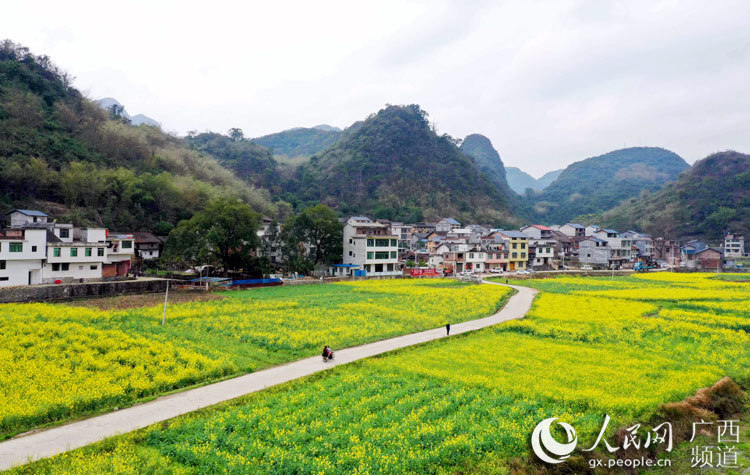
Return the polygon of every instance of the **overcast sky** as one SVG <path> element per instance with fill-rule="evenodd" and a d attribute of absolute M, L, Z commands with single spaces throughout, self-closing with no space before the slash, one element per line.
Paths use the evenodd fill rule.
<path fill-rule="evenodd" d="M 37 54 L 49 54 L 58 65 L 76 77 L 75 85 L 91 98 L 114 97 L 133 115 L 141 113 L 160 121 L 165 129 L 182 135 L 189 130 L 226 132 L 230 127 L 241 127 L 250 138 L 297 126 L 312 126 L 325 123 L 343 128 L 388 104 L 419 103 L 440 131 L 460 138 L 475 132 L 489 136 L 507 166 L 517 166 L 535 176 L 585 158 L 626 146 L 657 145 L 673 150 L 690 162 L 727 148 L 750 153 L 750 1 L 546 1 L 354 1 L 194 2 L 180 1 L 76 2 L 5 1 L 0 16 L 0 36 L 27 45 Z"/>

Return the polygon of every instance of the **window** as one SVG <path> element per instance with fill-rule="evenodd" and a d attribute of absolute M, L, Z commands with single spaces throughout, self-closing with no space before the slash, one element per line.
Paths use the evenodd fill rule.
<path fill-rule="evenodd" d="M 389 253 L 387 252 L 375 252 L 375 259 L 380 260 L 389 258 Z"/>
<path fill-rule="evenodd" d="M 373 259 L 374 257 L 374 252 L 367 252 L 367 259 Z"/>
<path fill-rule="evenodd" d="M 23 252 L 23 244 L 21 243 L 10 243 L 9 246 L 9 252 L 13 253 L 18 252 Z"/>
<path fill-rule="evenodd" d="M 37 223 L 38 220 L 37 217 L 33 217 L 33 222 L 36 223 Z"/>
<path fill-rule="evenodd" d="M 98 248 L 97 251 L 97 256 L 104 256 L 104 248 Z"/>
<path fill-rule="evenodd" d="M 349 242 L 350 245 L 351 243 L 352 245 L 353 241 L 350 237 Z"/>
<path fill-rule="evenodd" d="M 391 251 L 390 254 L 390 258 L 393 259 L 397 258 L 397 252 L 395 251 Z"/>
<path fill-rule="evenodd" d="M 517 248 L 517 243 L 513 242 L 515 243 L 512 243 L 512 248 L 515 249 Z"/>
<path fill-rule="evenodd" d="M 78 270 L 82 271 L 83 270 L 83 266 L 82 265 L 78 267 Z"/>
<path fill-rule="evenodd" d="M 8 281 L 9 279 L 9 277 L 5 276 L 7 277 L 0 277 L 0 281 Z"/>
<path fill-rule="evenodd" d="M 61 270 L 64 271 L 68 271 L 69 269 L 69 264 L 67 263 L 62 263 L 61 266 Z"/>
<path fill-rule="evenodd" d="M 60 270 L 60 265 L 59 263 L 55 263 L 53 264 L 52 265 L 52 271 L 56 272 Z"/>
<path fill-rule="evenodd" d="M 512 258 L 515 259 L 517 258 L 517 254 L 519 254 L 517 252 L 513 252 L 512 254 Z"/>
<path fill-rule="evenodd" d="M 69 238 L 69 229 L 60 229 L 60 238 Z"/>
<path fill-rule="evenodd" d="M 37 252 L 37 246 L 32 246 L 32 252 Z"/>
<path fill-rule="evenodd" d="M 398 244 L 396 239 L 391 239 L 391 246 L 396 247 Z"/>
<path fill-rule="evenodd" d="M 374 239 L 367 239 L 367 246 L 370 247 L 374 247 Z"/>
<path fill-rule="evenodd" d="M 378 247 L 388 247 L 389 245 L 389 240 L 387 239 L 376 239 L 375 242 L 375 246 Z"/>
<path fill-rule="evenodd" d="M 351 250 L 350 252 L 349 250 L 349 256 L 352 256 L 353 255 Z"/>
<path fill-rule="evenodd" d="M 92 248 L 85 248 L 85 256 L 88 257 L 92 256 Z"/>
<path fill-rule="evenodd" d="M 56 257 L 60 257 L 61 255 L 61 249 L 59 248 L 53 248 L 53 256 Z"/>
<path fill-rule="evenodd" d="M 526 253 L 524 252 L 521 253 L 521 258 L 526 258 Z"/>
<path fill-rule="evenodd" d="M 70 248 L 70 257 L 77 257 L 78 253 L 78 249 L 76 248 Z"/>
<path fill-rule="evenodd" d="M 394 270 L 394 265 L 392 264 L 387 264 L 387 270 L 390 272 Z"/>
<path fill-rule="evenodd" d="M 90 268 L 90 270 L 96 270 L 98 269 L 98 265 L 91 265 Z"/>
<path fill-rule="evenodd" d="M 0 270 L 2 270 L 6 269 L 6 261 L 2 260 L 1 262 L 0 260 Z"/>
<path fill-rule="evenodd" d="M 133 242 L 131 241 L 122 241 L 122 248 L 124 249 L 128 249 L 132 248 Z"/>

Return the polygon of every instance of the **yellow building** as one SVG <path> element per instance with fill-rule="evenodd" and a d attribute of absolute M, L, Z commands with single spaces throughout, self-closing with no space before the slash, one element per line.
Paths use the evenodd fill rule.
<path fill-rule="evenodd" d="M 511 271 L 518 270 L 523 270 L 527 268 L 528 254 L 528 236 L 519 231 L 503 231 L 496 231 L 494 234 L 508 241 L 508 265 L 507 270 Z"/>

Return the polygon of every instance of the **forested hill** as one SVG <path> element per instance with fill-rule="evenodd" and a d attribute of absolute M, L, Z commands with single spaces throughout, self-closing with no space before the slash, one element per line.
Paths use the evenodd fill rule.
<path fill-rule="evenodd" d="M 701 237 L 717 244 L 726 231 L 742 234 L 747 238 L 750 234 L 750 155 L 729 151 L 712 155 L 695 163 L 691 168 L 681 174 L 676 182 L 668 184 L 658 191 L 634 198 L 603 214 L 602 224 L 623 229 L 632 228 L 671 238 Z"/>
<path fill-rule="evenodd" d="M 509 198 L 479 169 L 472 159 L 463 154 L 450 136 L 438 136 L 430 129 L 426 113 L 416 105 L 403 106 L 389 106 L 346 130 L 338 142 L 322 152 L 312 156 L 309 162 L 298 169 L 294 192 L 302 202 L 322 202 L 336 208 L 343 214 L 368 214 L 379 217 L 415 222 L 424 219 L 437 219 L 444 216 L 454 216 L 460 219 L 499 224 L 512 224 L 516 221 Z"/>
<path fill-rule="evenodd" d="M 680 173 L 690 166 L 676 154 L 666 149 L 654 147 L 637 147 L 618 150 L 571 164 L 541 193 L 533 198 L 537 215 L 544 222 L 562 224 L 581 214 L 599 213 L 616 206 L 624 200 L 637 196 L 643 191 L 656 191 L 666 183 L 675 180 Z"/>
<path fill-rule="evenodd" d="M 268 192 L 249 186 L 212 158 L 187 147 L 181 139 L 165 134 L 156 127 L 131 125 L 124 121 L 110 119 L 109 114 L 72 87 L 69 78 L 45 56 L 34 56 L 27 49 L 6 40 L 0 46 L 0 208 L 4 211 L 17 207 L 41 209 L 62 221 L 72 221 L 81 225 L 99 225 L 118 230 L 147 230 L 165 233 L 180 220 L 190 217 L 214 197 L 229 195 L 239 197 L 261 212 L 273 215 L 276 207 L 270 203 Z"/>
<path fill-rule="evenodd" d="M 311 128 L 295 128 L 276 133 L 253 139 L 251 141 L 271 150 L 274 156 L 285 156 L 290 158 L 301 157 L 306 157 L 321 151 L 338 141 L 342 133 L 340 130 L 326 125 L 322 125 Z"/>
<path fill-rule="evenodd" d="M 509 189 L 506 177 L 506 171 L 500 156 L 488 138 L 480 134 L 469 134 L 462 142 L 459 149 L 465 154 L 474 159 L 479 169 L 485 172 L 496 185 L 502 189 Z"/>

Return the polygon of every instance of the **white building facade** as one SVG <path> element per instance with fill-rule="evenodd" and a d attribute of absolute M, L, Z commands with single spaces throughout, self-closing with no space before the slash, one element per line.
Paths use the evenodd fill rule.
<path fill-rule="evenodd" d="M 366 275 L 378 276 L 383 275 L 401 275 L 401 270 L 399 264 L 398 252 L 399 250 L 398 243 L 400 236 L 394 235 L 389 225 L 373 221 L 366 217 L 353 217 L 346 221 L 343 231 L 343 264 L 348 265 L 357 265 L 359 270 L 365 271 Z"/>

